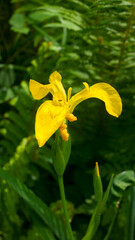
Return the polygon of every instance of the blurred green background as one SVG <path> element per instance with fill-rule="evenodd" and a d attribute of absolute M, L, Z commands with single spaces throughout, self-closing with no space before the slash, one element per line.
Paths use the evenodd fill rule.
<path fill-rule="evenodd" d="M 94 238 L 96 240 L 133 240 L 135 223 L 135 191 L 134 187 L 135 179 L 134 171 L 135 167 L 135 5 L 133 0 L 58 0 L 54 1 L 34 0 L 0 0 L 0 130 L 0 166 L 5 170 L 7 175 L 1 175 L 0 188 L 0 240 L 55 240 L 59 239 L 66 240 L 64 233 L 57 234 L 59 226 L 57 221 L 52 224 L 50 214 L 55 213 L 64 225 L 58 186 L 52 162 L 51 147 L 54 137 L 53 135 L 43 148 L 39 149 L 34 136 L 34 122 L 36 110 L 42 101 L 34 101 L 29 91 L 28 84 L 30 78 L 44 84 L 48 84 L 48 76 L 57 69 L 61 74 L 63 79 L 63 84 L 66 90 L 72 85 L 73 94 L 81 90 L 85 81 L 90 85 L 102 81 L 110 84 L 117 89 L 122 99 L 123 105 L 122 115 L 117 119 L 111 116 L 106 112 L 104 103 L 96 99 L 86 100 L 77 107 L 74 113 L 78 118 L 77 122 L 69 123 L 69 130 L 72 141 L 72 153 L 64 176 L 65 186 L 71 220 L 76 239 L 80 240 L 86 231 L 88 222 L 96 204 L 94 196 L 93 183 L 93 169 L 97 160 L 105 189 L 113 172 L 115 177 L 109 199 L 103 214 L 99 229 Z M 46 203 L 47 213 L 43 214 L 42 202 Z M 39 197 L 41 202 L 35 199 L 35 195 Z M 18 179 L 19 183 L 13 180 Z M 28 189 L 24 189 L 24 184 Z M 32 196 L 29 188 L 33 192 Z"/>

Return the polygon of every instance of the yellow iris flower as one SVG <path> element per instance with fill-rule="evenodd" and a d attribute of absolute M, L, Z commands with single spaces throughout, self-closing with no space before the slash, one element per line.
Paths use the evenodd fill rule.
<path fill-rule="evenodd" d="M 67 130 L 66 119 L 72 122 L 78 119 L 72 114 L 76 106 L 81 102 L 89 98 L 97 98 L 105 102 L 105 106 L 108 113 L 116 117 L 120 116 L 122 109 L 122 104 L 121 99 L 118 93 L 112 86 L 108 84 L 103 82 L 94 84 L 90 87 L 86 82 L 83 83 L 85 87 L 83 90 L 71 97 L 72 88 L 68 88 L 68 92 L 67 96 L 63 86 L 61 82 L 62 76 L 56 71 L 50 75 L 49 80 L 49 84 L 45 85 L 39 83 L 31 79 L 29 85 L 30 90 L 32 94 L 33 98 L 38 100 L 43 98 L 50 92 L 53 98 L 52 100 L 48 100 L 41 104 L 37 111 L 36 115 L 35 126 L 35 132 L 36 138 L 40 147 L 42 147 L 51 136 L 55 133 L 57 129 L 60 129 L 60 133 L 63 140 L 67 141 L 69 136 Z"/>

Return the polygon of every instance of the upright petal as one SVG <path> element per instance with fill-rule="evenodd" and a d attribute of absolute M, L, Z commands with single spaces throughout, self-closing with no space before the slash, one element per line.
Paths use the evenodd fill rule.
<path fill-rule="evenodd" d="M 43 98 L 44 97 L 49 93 L 51 86 L 51 84 L 44 85 L 37 82 L 37 81 L 30 79 L 29 86 L 29 88 L 33 97 L 33 98 L 38 100 Z"/>
<path fill-rule="evenodd" d="M 81 102 L 86 99 L 91 98 L 97 98 L 105 102 L 105 106 L 108 113 L 116 117 L 117 117 L 121 114 L 122 110 L 122 102 L 120 97 L 117 91 L 110 85 L 106 83 L 97 83 L 93 85 L 89 88 L 87 84 L 85 82 L 85 89 L 80 92 L 76 94 L 71 98 L 69 102 L 70 108 L 70 112 L 73 112 L 74 108 Z"/>
<path fill-rule="evenodd" d="M 49 80 L 50 84 L 48 84 L 44 85 L 37 82 L 36 81 L 31 79 L 29 83 L 29 87 L 32 94 L 33 98 L 38 100 L 43 98 L 44 97 L 50 92 L 52 94 L 53 98 L 53 100 L 57 102 L 61 101 L 66 102 L 66 93 L 64 88 L 61 82 L 62 76 L 56 71 L 50 75 Z"/>
<path fill-rule="evenodd" d="M 53 101 L 46 101 L 41 105 L 37 111 L 36 115 L 35 128 L 35 133 L 37 141 L 38 141 L 39 147 L 42 147 L 46 142 L 55 132 L 60 126 L 63 122 L 68 111 L 68 104 L 62 105 L 54 105 Z"/>
<path fill-rule="evenodd" d="M 51 85 L 51 92 L 53 96 L 53 100 L 56 101 L 61 101 L 66 102 L 66 93 L 61 81 L 62 79 L 61 75 L 56 71 L 52 73 L 49 78 L 49 81 Z"/>
<path fill-rule="evenodd" d="M 49 77 L 49 82 L 51 83 L 55 83 L 57 80 L 57 82 L 61 82 L 62 78 L 59 72 L 58 71 L 54 71 Z"/>

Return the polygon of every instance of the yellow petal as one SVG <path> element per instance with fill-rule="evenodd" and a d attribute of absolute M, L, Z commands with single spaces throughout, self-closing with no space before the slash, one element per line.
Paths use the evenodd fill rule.
<path fill-rule="evenodd" d="M 66 93 L 64 88 L 61 82 L 62 78 L 60 74 L 56 71 L 54 72 L 50 75 L 49 80 L 51 87 L 51 93 L 53 96 L 53 100 L 56 101 L 62 101 L 66 102 Z"/>
<path fill-rule="evenodd" d="M 57 82 L 55 81 L 61 82 L 62 78 L 59 72 L 55 71 L 49 76 L 49 82 L 52 83 Z"/>
<path fill-rule="evenodd" d="M 105 106 L 108 113 L 118 118 L 122 111 L 122 102 L 120 97 L 118 93 L 115 88 L 114 88 L 110 85 L 106 83 L 97 83 L 90 87 L 90 93 L 91 97 L 98 98 L 101 100 L 105 102 Z"/>
<path fill-rule="evenodd" d="M 29 88 L 32 94 L 33 98 L 38 100 L 43 98 L 44 97 L 49 93 L 50 89 L 50 84 L 45 85 L 41 84 L 34 80 L 30 79 L 29 86 Z"/>
<path fill-rule="evenodd" d="M 69 101 L 71 97 L 72 88 L 71 86 L 68 90 L 68 101 Z"/>
<path fill-rule="evenodd" d="M 69 109 L 70 113 L 72 113 L 75 107 L 81 102 L 88 98 L 89 98 L 89 87 L 87 83 L 83 83 L 85 87 L 85 89 L 84 89 L 73 96 L 71 98 L 69 101 Z"/>
<path fill-rule="evenodd" d="M 55 132 L 60 126 L 63 122 L 67 113 L 68 109 L 68 105 L 66 104 L 62 106 L 58 106 L 53 104 L 53 101 L 46 101 L 40 106 L 36 114 L 35 129 L 35 133 L 37 141 L 38 141 L 39 147 L 42 147 L 46 142 Z"/>
<path fill-rule="evenodd" d="M 72 112 L 76 106 L 77 105 L 82 101 L 89 98 L 97 98 L 105 102 L 105 106 L 108 113 L 116 117 L 117 117 L 121 114 L 122 110 L 122 102 L 120 97 L 117 91 L 110 85 L 106 83 L 97 83 L 92 86 L 89 89 L 87 84 L 85 83 L 86 88 L 80 92 L 73 96 L 69 102 L 70 106 L 70 112 Z"/>

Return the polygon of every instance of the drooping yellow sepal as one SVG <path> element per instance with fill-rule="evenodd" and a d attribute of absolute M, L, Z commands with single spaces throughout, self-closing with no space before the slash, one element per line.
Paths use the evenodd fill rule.
<path fill-rule="evenodd" d="M 122 104 L 121 99 L 117 91 L 110 85 L 106 83 L 97 83 L 93 85 L 89 88 L 88 85 L 87 86 L 85 82 L 85 89 L 76 94 L 71 98 L 69 102 L 70 106 L 70 112 L 73 112 L 74 108 L 81 102 L 89 98 L 97 98 L 103 101 L 104 101 L 106 109 L 108 112 L 110 114 L 116 117 L 117 117 L 121 114 L 122 108 Z"/>
<path fill-rule="evenodd" d="M 42 147 L 50 137 L 54 134 L 56 130 L 60 127 L 64 120 L 68 110 L 68 108 L 67 104 L 66 104 L 62 106 L 57 106 L 53 104 L 53 101 L 45 101 L 38 109 L 36 114 L 35 129 L 35 133 L 37 141 L 38 141 L 39 147 Z"/>
<path fill-rule="evenodd" d="M 105 102 L 105 105 L 106 109 L 110 115 L 112 115 L 118 118 L 122 111 L 122 102 L 120 97 L 118 93 L 115 88 L 114 88 L 110 85 L 106 83 L 98 83 L 93 85 L 90 88 L 90 97 L 95 98 L 97 98 Z"/>

